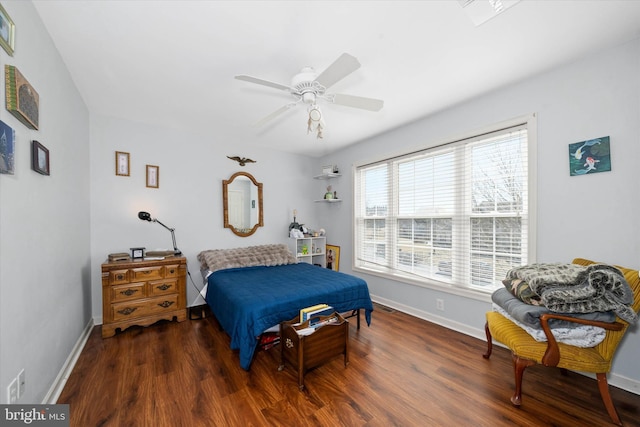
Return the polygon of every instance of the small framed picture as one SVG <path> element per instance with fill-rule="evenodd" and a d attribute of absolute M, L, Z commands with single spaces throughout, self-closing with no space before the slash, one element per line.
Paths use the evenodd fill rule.
<path fill-rule="evenodd" d="M 32 169 L 37 172 L 44 175 L 50 175 L 50 169 L 49 150 L 40 143 L 34 140 L 32 143 Z"/>
<path fill-rule="evenodd" d="M 326 244 L 326 268 L 330 269 L 334 271 L 339 271 L 340 251 L 340 246 L 330 245 Z"/>
<path fill-rule="evenodd" d="M 130 176 L 130 154 L 126 152 L 122 152 L 116 151 L 115 156 L 115 171 L 116 175 L 123 176 Z"/>
<path fill-rule="evenodd" d="M 151 188 L 159 188 L 159 166 L 151 165 L 146 165 L 146 187 Z"/>
<path fill-rule="evenodd" d="M 15 154 L 15 131 L 5 123 L 0 120 L 0 174 L 14 174 Z"/>
<path fill-rule="evenodd" d="M 8 54 L 9 56 L 13 56 L 14 51 L 15 47 L 15 26 L 12 20 L 4 8 L 0 4 L 0 44 Z"/>
<path fill-rule="evenodd" d="M 134 259 L 140 259 L 144 258 L 145 248 L 143 247 L 139 247 L 137 248 L 130 248 L 131 252 L 131 258 Z"/>

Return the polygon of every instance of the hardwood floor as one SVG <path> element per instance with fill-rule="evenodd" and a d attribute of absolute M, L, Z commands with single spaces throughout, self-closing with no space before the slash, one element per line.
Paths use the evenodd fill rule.
<path fill-rule="evenodd" d="M 111 338 L 102 339 L 99 325 L 94 329 L 58 401 L 70 404 L 71 425 L 80 427 L 97 426 L 484 426 L 610 426 L 610 421 L 600 397 L 595 380 L 573 373 L 563 377 L 559 370 L 535 366 L 525 371 L 522 407 L 516 408 L 509 403 L 514 381 L 510 352 L 496 345 L 489 361 L 482 358 L 487 346 L 484 342 L 396 311 L 390 312 L 377 306 L 371 326 L 357 331 L 353 318 L 350 327 L 350 363 L 345 369 L 341 355 L 306 374 L 304 391 L 298 391 L 296 370 L 289 365 L 279 373 L 279 347 L 257 353 L 249 373 L 240 368 L 237 354 L 229 349 L 229 337 L 220 329 L 214 316 L 182 322 L 162 322 L 147 328 L 133 327 Z M 640 396 L 612 387 L 612 397 L 625 426 L 640 426 Z"/>

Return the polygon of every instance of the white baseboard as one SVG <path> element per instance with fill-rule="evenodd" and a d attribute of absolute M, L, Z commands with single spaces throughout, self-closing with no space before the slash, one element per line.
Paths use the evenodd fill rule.
<path fill-rule="evenodd" d="M 49 390 L 43 400 L 42 404 L 54 404 L 56 403 L 79 357 L 89 337 L 94 325 L 93 319 L 90 319 L 81 334 Z"/>
<path fill-rule="evenodd" d="M 483 324 L 481 328 L 474 328 L 464 324 L 408 306 L 378 296 L 370 295 L 373 301 L 413 316 L 464 334 L 481 340 L 486 341 L 486 336 Z M 609 385 L 616 387 L 635 394 L 640 395 L 640 381 L 632 379 L 611 372 L 607 375 Z M 577 372 L 595 379 L 595 375 L 589 373 Z M 500 343 L 494 342 L 494 345 L 505 347 Z"/>

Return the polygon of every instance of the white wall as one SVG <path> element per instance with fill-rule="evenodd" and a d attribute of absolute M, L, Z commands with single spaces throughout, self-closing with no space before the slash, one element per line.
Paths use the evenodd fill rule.
<path fill-rule="evenodd" d="M 138 211 L 146 211 L 169 227 L 174 228 L 178 247 L 188 259 L 188 268 L 197 287 L 203 287 L 196 255 L 202 250 L 248 246 L 271 243 L 286 243 L 293 209 L 297 209 L 300 222 L 311 223 L 315 221 L 314 205 L 309 194 L 313 184 L 311 158 L 273 151 L 239 141 L 232 135 L 221 135 L 215 140 L 196 135 L 103 116 L 91 115 L 91 212 L 92 308 L 96 324 L 102 321 L 101 275 L 100 268 L 110 252 L 128 252 L 130 247 L 145 247 L 149 250 L 172 249 L 171 233 L 158 224 L 142 221 L 137 216 Z M 239 237 L 223 226 L 222 181 L 238 171 L 249 172 L 259 182 L 263 183 L 264 207 L 264 226 L 248 237 Z M 115 151 L 130 152 L 131 176 L 115 176 Z M 159 189 L 145 188 L 145 164 L 160 166 Z M 226 157 L 237 155 L 254 159 L 257 163 L 248 163 L 243 167 Z M 188 301 L 190 305 L 196 300 L 197 292 L 192 283 L 188 281 Z"/>
<path fill-rule="evenodd" d="M 91 319 L 90 291 L 89 216 L 89 123 L 88 112 L 66 69 L 31 2 L 1 2 L 16 25 L 15 53 L 11 58 L 0 48 L 0 66 L 15 65 L 39 93 L 39 131 L 27 129 L 4 108 L 4 83 L 0 92 L 3 104 L 0 110 L 0 119 L 16 130 L 15 153 L 15 175 L 0 175 L 0 402 L 7 403 L 6 389 L 12 379 L 24 368 L 27 382 L 24 396 L 17 403 L 41 403 L 80 335 Z M 30 142 L 36 139 L 50 150 L 50 176 L 43 176 L 31 170 Z"/>
<path fill-rule="evenodd" d="M 352 165 L 367 160 L 382 158 L 399 150 L 409 150 L 451 140 L 457 137 L 515 117 L 536 113 L 538 126 L 537 213 L 537 261 L 542 262 L 570 262 L 575 256 L 637 268 L 640 261 L 640 233 L 637 213 L 640 209 L 637 160 L 640 156 L 640 39 L 608 50 L 476 99 L 318 160 L 315 167 L 338 162 L 344 175 L 336 186 L 345 198 L 340 206 L 330 206 L 332 243 L 342 246 L 341 271 L 352 272 Z M 365 274 L 358 274 L 368 281 L 371 292 L 378 300 L 406 311 L 484 339 L 484 313 L 490 309 L 490 303 L 388 280 Z M 611 136 L 612 172 L 570 177 L 568 169 L 568 144 L 604 136 Z M 637 367 L 637 356 L 640 352 L 640 332 L 635 324 L 627 334 L 614 361 L 610 382 L 640 394 L 640 371 Z M 435 302 L 438 297 L 445 300 L 445 313 L 436 311 Z"/>

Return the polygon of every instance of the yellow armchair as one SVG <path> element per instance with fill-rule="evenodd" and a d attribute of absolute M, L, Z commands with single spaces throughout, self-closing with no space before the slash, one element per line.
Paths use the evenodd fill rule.
<path fill-rule="evenodd" d="M 610 323 L 587 320 L 551 313 L 541 315 L 540 322 L 548 342 L 537 342 L 524 330 L 497 312 L 487 312 L 485 328 L 488 345 L 487 352 L 482 356 L 488 360 L 492 351 L 492 340 L 502 343 L 512 351 L 515 377 L 515 389 L 510 401 L 516 406 L 520 406 L 522 399 L 522 381 L 524 370 L 528 367 L 536 364 L 583 372 L 595 373 L 600 393 L 606 409 L 612 421 L 618 425 L 622 425 L 610 395 L 607 379 L 615 352 L 629 325 L 618 318 L 616 322 Z M 598 326 L 606 329 L 606 337 L 600 344 L 590 348 L 582 348 L 556 342 L 547 323 L 551 319 L 560 319 L 588 325 Z M 624 275 L 634 294 L 633 310 L 637 313 L 640 309 L 640 278 L 637 270 L 618 267 Z M 585 266 L 595 263 L 586 259 L 576 258 L 572 263 Z"/>

